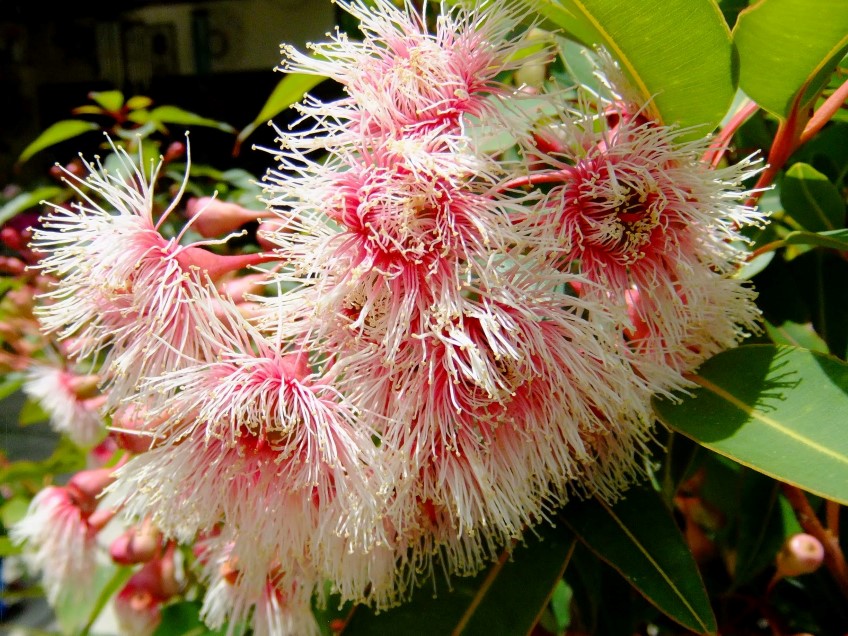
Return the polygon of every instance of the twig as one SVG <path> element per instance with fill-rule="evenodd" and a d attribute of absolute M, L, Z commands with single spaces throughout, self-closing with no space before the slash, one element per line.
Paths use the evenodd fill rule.
<path fill-rule="evenodd" d="M 811 506 L 803 490 L 795 486 L 783 482 L 781 486 L 784 494 L 795 512 L 797 518 L 804 531 L 815 537 L 821 542 L 824 549 L 824 563 L 834 579 L 843 595 L 848 599 L 848 567 L 837 537 L 822 525 Z"/>

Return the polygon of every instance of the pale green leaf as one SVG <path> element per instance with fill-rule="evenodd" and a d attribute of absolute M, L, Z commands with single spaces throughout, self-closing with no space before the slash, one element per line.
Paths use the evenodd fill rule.
<path fill-rule="evenodd" d="M 699 137 L 709 133 L 725 115 L 734 97 L 730 33 L 722 15 L 715 4 L 709 0 L 668 0 L 659 4 L 652 0 L 539 0 L 526 0 L 528 6 L 536 7 L 542 15 L 588 46 L 602 45 L 615 57 L 639 94 L 663 123 L 700 127 L 689 135 Z"/>
<path fill-rule="evenodd" d="M 259 125 L 266 123 L 285 109 L 301 100 L 306 93 L 326 79 L 324 76 L 299 73 L 289 73 L 279 82 L 254 120 L 240 132 L 237 138 L 237 143 L 241 144 Z"/>
<path fill-rule="evenodd" d="M 817 232 L 795 231 L 787 234 L 783 241 L 784 243 L 792 245 L 811 245 L 819 247 L 829 248 L 841 251 L 848 251 L 848 229 L 839 229 L 825 232 Z"/>
<path fill-rule="evenodd" d="M 109 91 L 94 91 L 89 93 L 89 98 L 108 112 L 117 112 L 124 106 L 124 96 L 122 92 L 117 90 L 111 90 Z"/>
<path fill-rule="evenodd" d="M 230 133 L 235 132 L 234 128 L 226 123 L 204 117 L 175 106 L 169 105 L 157 107 L 150 111 L 149 118 L 151 121 L 185 126 L 199 126 L 215 128 Z"/>
<path fill-rule="evenodd" d="M 655 399 L 654 408 L 663 424 L 692 438 L 704 446 L 774 478 L 835 501 L 848 505 L 848 436 L 844 432 L 848 419 L 848 364 L 829 356 L 799 348 L 777 345 L 747 345 L 721 353 L 705 362 L 691 379 L 699 386 L 677 402 Z"/>
<path fill-rule="evenodd" d="M 38 205 L 43 201 L 51 199 L 61 193 L 62 189 L 56 186 L 44 186 L 28 192 L 23 192 L 5 203 L 0 209 L 0 226 L 20 213 Z"/>
<path fill-rule="evenodd" d="M 63 120 L 53 124 L 46 129 L 32 142 L 24 149 L 18 159 L 18 163 L 23 163 L 35 154 L 49 147 L 99 128 L 97 124 L 80 120 Z"/>
<path fill-rule="evenodd" d="M 837 187 L 828 180 L 827 176 L 805 163 L 795 163 L 786 173 L 781 183 L 780 198 L 786 213 L 804 229 L 814 232 L 839 229 L 844 226 L 845 214 L 845 204 L 842 196 Z"/>
<path fill-rule="evenodd" d="M 741 88 L 762 107 L 779 117 L 787 117 L 797 99 L 799 110 L 809 106 L 829 80 L 831 74 L 848 49 L 848 4 L 843 0 L 761 0 L 740 13 L 732 35 L 739 55 L 740 68 L 739 83 Z"/>
<path fill-rule="evenodd" d="M 827 354 L 829 350 L 825 341 L 816 333 L 811 324 L 807 323 L 803 324 L 787 321 L 779 325 L 774 325 L 766 320 L 765 327 L 769 336 L 775 344 L 795 346 Z"/>

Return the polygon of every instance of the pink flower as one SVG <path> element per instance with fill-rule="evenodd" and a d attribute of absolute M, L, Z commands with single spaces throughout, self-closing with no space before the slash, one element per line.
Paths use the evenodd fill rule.
<path fill-rule="evenodd" d="M 105 426 L 98 410 L 102 400 L 96 389 L 99 379 L 95 376 L 83 376 L 60 368 L 42 364 L 33 364 L 28 371 L 23 390 L 26 395 L 39 403 L 49 416 L 51 425 L 56 431 L 67 434 L 70 439 L 81 446 L 90 447 L 96 444 L 105 434 Z"/>
<path fill-rule="evenodd" d="M 741 182 L 756 172 L 750 161 L 716 171 L 701 160 L 707 141 L 681 142 L 682 132 L 625 111 L 613 110 L 607 113 L 614 125 L 595 134 L 588 113 L 584 120 L 565 121 L 552 132 L 559 134 L 560 147 L 550 155 L 561 181 L 548 191 L 540 226 L 553 228 L 560 247 L 548 248 L 562 267 L 575 267 L 598 286 L 583 292 L 603 303 L 629 309 L 632 320 L 628 332 L 634 352 L 661 377 L 667 364 L 680 374 L 691 370 L 710 355 L 736 344 L 746 333 L 757 329 L 758 312 L 754 304 L 754 294 L 744 281 L 730 278 L 746 258 L 738 228 L 762 222 L 762 215 L 739 203 L 746 195 Z M 677 380 L 659 380 L 656 391 L 683 383 L 678 374 Z"/>
<path fill-rule="evenodd" d="M 32 501 L 25 517 L 10 528 L 10 535 L 15 543 L 24 544 L 24 558 L 30 568 L 41 574 L 42 584 L 49 602 L 55 606 L 63 597 L 79 601 L 90 589 L 96 566 L 96 532 L 87 521 L 90 510 L 82 509 L 68 488 L 51 486 L 40 491 Z"/>
<path fill-rule="evenodd" d="M 361 138 L 402 137 L 424 131 L 456 131 L 464 115 L 488 116 L 494 113 L 489 96 L 509 93 L 508 89 L 497 81 L 498 74 L 521 64 L 509 59 L 520 47 L 520 39 L 509 35 L 520 21 L 520 7 L 500 0 L 489 4 L 484 12 L 457 7 L 437 17 L 435 33 L 428 33 L 426 13 L 414 14 L 410 4 L 401 9 L 382 1 L 376 9 L 359 0 L 340 2 L 343 8 L 359 21 L 365 40 L 355 43 L 340 33 L 330 42 L 312 45 L 313 56 L 308 56 L 289 47 L 281 69 L 287 72 L 312 73 L 332 78 L 344 86 L 349 97 L 329 105 L 307 100 L 299 109 L 320 122 L 330 136 L 349 137 L 351 133 Z"/>
<path fill-rule="evenodd" d="M 141 154 L 138 167 L 125 150 L 112 146 L 118 169 L 112 174 L 100 163 L 90 165 L 86 180 L 66 172 L 68 181 L 82 200 L 71 209 L 56 205 L 42 220 L 42 226 L 33 233 L 33 248 L 41 255 L 40 270 L 61 280 L 42 296 L 38 312 L 45 331 L 57 333 L 61 339 L 78 336 L 82 343 L 77 355 L 83 359 L 107 351 L 103 380 L 114 388 L 109 397 L 111 408 L 145 376 L 180 367 L 185 357 L 213 359 L 215 350 L 203 335 L 215 320 L 215 305 L 207 292 L 211 280 L 227 272 L 270 258 L 262 254 L 221 256 L 195 245 L 180 245 L 181 235 L 167 240 L 159 230 L 177 204 L 187 181 L 169 207 L 155 220 L 154 185 L 163 164 L 153 165 L 145 172 Z"/>

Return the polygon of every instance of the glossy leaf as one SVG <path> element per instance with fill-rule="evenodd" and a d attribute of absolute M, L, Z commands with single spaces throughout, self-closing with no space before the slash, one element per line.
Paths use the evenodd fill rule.
<path fill-rule="evenodd" d="M 790 505 L 782 495 L 779 483 L 757 472 L 748 470 L 744 472 L 739 490 L 740 509 L 745 513 L 739 515 L 738 539 L 735 546 L 736 556 L 732 574 L 736 585 L 744 584 L 774 561 L 775 556 L 787 537 L 802 530 Z"/>
<path fill-rule="evenodd" d="M 225 631 L 218 630 L 214 631 L 205 626 L 199 615 L 202 604 L 197 601 L 186 601 L 169 604 L 162 609 L 160 622 L 152 636 L 207 636 L 215 634 L 223 634 Z"/>
<path fill-rule="evenodd" d="M 536 7 L 541 14 L 587 46 L 602 45 L 615 57 L 639 94 L 664 123 L 700 127 L 690 134 L 696 138 L 705 135 L 715 127 L 729 108 L 735 93 L 731 66 L 732 56 L 729 30 L 717 6 L 709 0 L 667 0 L 661 4 L 648 0 L 540 0 L 527 0 L 528 5 Z"/>
<path fill-rule="evenodd" d="M 63 120 L 53 124 L 46 129 L 32 142 L 24 149 L 18 159 L 18 163 L 23 163 L 35 154 L 47 148 L 85 133 L 98 129 L 97 124 L 80 120 Z"/>
<path fill-rule="evenodd" d="M 843 228 L 845 219 L 845 203 L 837 187 L 830 182 L 826 176 L 806 163 L 796 163 L 786 172 L 781 185 L 780 198 L 786 212 L 804 229 L 814 232 L 832 230 Z"/>
<path fill-rule="evenodd" d="M 238 134 L 237 143 L 241 144 L 260 125 L 266 123 L 285 109 L 299 101 L 310 90 L 326 79 L 322 76 L 299 73 L 289 73 L 277 85 L 255 119 Z"/>
<path fill-rule="evenodd" d="M 665 614 L 685 627 L 699 634 L 715 634 L 717 627 L 708 597 L 695 562 L 676 523 L 658 493 L 648 489 L 634 487 L 629 490 L 624 498 L 613 506 L 596 499 L 571 503 L 565 507 L 559 518 L 601 559 L 613 567 L 649 601 Z"/>
<path fill-rule="evenodd" d="M 225 132 L 234 133 L 235 129 L 227 123 L 207 118 L 185 110 L 175 106 L 166 105 L 155 108 L 149 112 L 149 120 L 156 122 L 160 122 L 164 124 L 172 124 L 188 126 L 199 126 L 216 128 Z"/>
<path fill-rule="evenodd" d="M 108 91 L 94 91 L 89 93 L 89 98 L 105 110 L 109 112 L 115 112 L 120 110 L 124 105 L 124 96 L 122 92 L 117 90 L 112 90 Z"/>
<path fill-rule="evenodd" d="M 342 633 L 346 636 L 366 635 L 371 636 L 404 634 L 487 635 L 498 633 L 521 635 L 529 633 L 546 607 L 556 584 L 561 578 L 573 550 L 574 540 L 557 528 L 541 527 L 536 529 L 539 537 L 528 531 L 526 545 L 519 545 L 510 557 L 504 554 L 502 559 L 475 577 L 464 578 L 454 577 L 451 581 L 451 590 L 445 589 L 444 581 L 436 581 L 441 590 L 434 599 L 432 584 L 428 583 L 416 591 L 411 602 L 378 615 L 361 606 L 355 610 Z"/>
<path fill-rule="evenodd" d="M 53 198 L 62 192 L 62 189 L 56 186 L 44 186 L 27 192 L 23 192 L 5 203 L 0 209 L 0 225 L 5 223 L 19 213 L 39 205 L 41 201 Z"/>
<path fill-rule="evenodd" d="M 841 0 L 761 0 L 740 14 L 733 32 L 733 39 L 739 54 L 740 68 L 739 83 L 741 88 L 762 107 L 780 117 L 787 117 L 797 96 L 799 110 L 809 106 L 826 83 L 837 64 L 848 50 L 848 4 Z"/>
<path fill-rule="evenodd" d="M 782 241 L 787 244 L 797 244 L 810 245 L 834 249 L 841 251 L 848 251 L 848 229 L 841 229 L 817 233 L 813 232 L 799 231 L 789 233 Z"/>
<path fill-rule="evenodd" d="M 779 325 L 774 325 L 766 321 L 765 326 L 767 332 L 769 336 L 775 344 L 783 345 L 796 346 L 826 354 L 829 352 L 826 342 L 816 333 L 811 324 L 802 324 L 790 321 L 786 321 Z"/>
<path fill-rule="evenodd" d="M 669 427 L 691 437 L 708 448 L 777 479 L 839 502 L 848 503 L 848 438 L 845 434 L 845 423 L 848 419 L 848 364 L 831 357 L 803 349 L 774 345 L 748 345 L 721 353 L 704 363 L 692 379 L 699 386 L 677 403 L 657 399 L 654 403 L 657 416 Z"/>

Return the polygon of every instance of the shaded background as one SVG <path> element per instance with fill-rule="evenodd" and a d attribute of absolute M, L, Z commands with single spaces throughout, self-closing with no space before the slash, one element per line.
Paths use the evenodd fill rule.
<path fill-rule="evenodd" d="M 91 134 L 41 152 L 22 165 L 16 165 L 16 159 L 29 142 L 52 123 L 72 117 L 72 108 L 89 102 L 86 95 L 93 90 L 119 89 L 128 97 L 138 94 L 152 97 L 155 105 L 174 105 L 241 129 L 251 122 L 283 75 L 273 70 L 280 60 L 279 45 L 284 42 L 302 48 L 307 41 L 323 39 L 336 22 L 338 8 L 328 0 L 213 0 L 186 2 L 139 0 L 70 0 L 50 6 L 37 0 L 0 0 L 0 188 L 12 183 L 28 184 L 43 177 L 56 160 L 64 163 L 103 140 Z M 251 150 L 251 144 L 273 145 L 273 132 L 268 126 L 259 126 L 236 158 L 232 156 L 234 137 L 216 130 L 192 129 L 194 160 L 221 168 L 240 167 L 260 176 L 269 165 L 269 155 Z"/>

